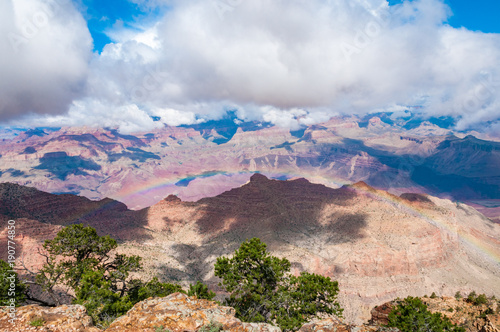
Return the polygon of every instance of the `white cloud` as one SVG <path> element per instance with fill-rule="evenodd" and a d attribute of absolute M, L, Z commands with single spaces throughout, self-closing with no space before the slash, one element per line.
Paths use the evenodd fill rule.
<path fill-rule="evenodd" d="M 277 109 L 269 106 L 262 108 L 263 114 L 263 120 L 265 121 L 281 127 L 287 127 L 293 130 L 297 130 L 301 127 L 297 120 L 297 116 L 290 111 L 286 111 Z"/>
<path fill-rule="evenodd" d="M 2 0 L 0 6 L 0 74 L 0 120 L 15 118 L 28 113 L 55 114 L 65 112 L 69 104 L 76 98 L 80 97 L 85 87 L 88 63 L 91 57 L 92 41 L 84 20 L 74 7 L 71 1 L 65 0 Z"/>
<path fill-rule="evenodd" d="M 366 113 L 376 110 L 397 110 L 406 105 L 422 105 L 425 112 L 435 115 L 449 115 L 461 117 L 460 128 L 500 118 L 500 35 L 451 28 L 445 23 L 451 12 L 442 0 L 417 0 L 390 7 L 385 0 L 292 0 L 213 1 L 133 0 L 145 8 L 166 5 L 171 7 L 157 24 L 138 33 L 134 31 L 116 31 L 115 43 L 107 45 L 101 54 L 92 60 L 86 98 L 117 109 L 133 105 L 149 115 L 161 112 L 170 124 L 189 122 L 197 120 L 196 114 L 206 118 L 220 118 L 227 109 L 236 109 L 239 116 L 249 120 L 259 119 L 294 128 L 323 121 L 338 113 Z M 297 114 L 297 108 L 305 113 Z"/>
<path fill-rule="evenodd" d="M 102 103 L 98 101 L 90 99 L 86 99 L 72 103 L 67 115 L 38 117 L 34 119 L 30 117 L 22 122 L 14 122 L 15 125 L 22 125 L 26 121 L 29 123 L 36 121 L 38 126 L 50 126 L 54 127 L 67 126 L 76 126 L 101 127 L 117 128 L 121 134 L 127 134 L 137 132 L 145 132 L 164 126 L 159 122 L 155 122 L 150 115 L 141 109 L 136 105 L 132 104 L 120 106 Z"/>
<path fill-rule="evenodd" d="M 152 115 L 160 117 L 160 121 L 170 126 L 188 125 L 191 124 L 200 123 L 200 120 L 196 118 L 196 114 L 192 112 L 186 111 L 180 111 L 175 109 L 169 108 L 163 109 L 156 109 L 152 111 Z"/>

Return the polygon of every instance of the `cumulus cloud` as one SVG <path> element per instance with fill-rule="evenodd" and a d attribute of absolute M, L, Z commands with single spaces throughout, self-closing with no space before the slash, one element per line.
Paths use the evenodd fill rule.
<path fill-rule="evenodd" d="M 202 122 L 202 120 L 197 118 L 196 114 L 191 111 L 181 111 L 176 109 L 168 108 L 162 109 L 155 109 L 152 111 L 153 115 L 159 117 L 161 122 L 166 124 L 170 126 L 177 126 L 185 124 L 193 124 Z"/>
<path fill-rule="evenodd" d="M 376 110 L 403 110 L 408 105 L 419 105 L 429 115 L 451 115 L 459 118 L 459 128 L 466 128 L 484 121 L 494 121 L 500 118 L 500 35 L 451 28 L 446 22 L 451 12 L 442 0 L 413 0 L 391 7 L 386 0 L 292 0 L 213 1 L 133 0 L 142 7 L 168 6 L 166 13 L 154 26 L 139 33 L 121 30 L 115 32 L 115 43 L 110 44 L 91 62 L 86 98 L 117 109 L 133 105 L 146 114 L 158 114 L 168 124 L 194 123 L 200 118 L 219 118 L 229 109 L 235 109 L 242 119 L 258 119 L 293 128 L 324 121 L 335 114 L 367 113 Z"/>
<path fill-rule="evenodd" d="M 87 28 L 85 21 L 69 0 L 2 0 L 0 4 L 0 70 L 0 120 L 15 118 L 28 113 L 53 114 L 65 112 L 68 106 L 73 100 L 82 96 L 85 86 L 88 66 L 92 53 L 92 40 Z"/>
<path fill-rule="evenodd" d="M 146 112 L 134 104 L 129 104 L 120 106 L 103 103 L 92 99 L 84 99 L 73 103 L 70 107 L 68 113 L 64 115 L 30 118 L 23 120 L 29 123 L 35 123 L 39 126 L 55 127 L 62 126 L 81 126 L 118 128 L 120 133 L 125 134 L 142 131 L 147 131 L 162 127 L 162 123 L 156 121 Z M 17 122 L 12 122 L 17 125 L 22 125 L 22 122 Z"/>

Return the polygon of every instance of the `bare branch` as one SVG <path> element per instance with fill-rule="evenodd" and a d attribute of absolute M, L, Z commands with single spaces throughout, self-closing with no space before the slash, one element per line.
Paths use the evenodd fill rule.
<path fill-rule="evenodd" d="M 36 274 L 36 273 L 27 268 L 24 261 L 24 252 L 18 261 L 19 260 L 23 268 L 19 270 L 22 270 L 27 271 L 30 275 L 35 276 Z"/>

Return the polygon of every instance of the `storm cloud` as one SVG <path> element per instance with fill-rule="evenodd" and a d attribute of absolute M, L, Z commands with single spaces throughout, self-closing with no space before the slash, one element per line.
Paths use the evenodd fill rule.
<path fill-rule="evenodd" d="M 92 54 L 92 39 L 81 15 L 68 0 L 55 0 L 51 1 L 33 0 L 5 0 L 0 3 L 0 120 L 6 120 L 16 118 L 26 114 L 58 114 L 67 112 L 69 106 L 74 100 L 83 96 L 87 79 L 88 68 Z"/>

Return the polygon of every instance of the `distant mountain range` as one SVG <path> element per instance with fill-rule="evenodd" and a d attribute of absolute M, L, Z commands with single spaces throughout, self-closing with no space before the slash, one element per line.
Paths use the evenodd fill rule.
<path fill-rule="evenodd" d="M 150 206 L 170 194 L 174 194 L 185 200 L 195 201 L 201 198 L 213 196 L 246 183 L 253 172 L 259 172 L 271 178 L 286 179 L 300 177 L 335 188 L 346 184 L 363 181 L 372 186 L 398 194 L 405 192 L 426 193 L 455 200 L 473 202 L 482 208 L 493 219 L 500 217 L 497 211 L 500 203 L 500 145 L 496 138 L 475 132 L 459 133 L 452 131 L 454 120 L 448 117 L 424 119 L 407 112 L 402 114 L 384 113 L 371 114 L 364 117 L 338 117 L 321 124 L 305 127 L 292 131 L 266 123 L 241 121 L 231 112 L 222 120 L 181 127 L 166 127 L 150 132 L 125 135 L 114 129 L 66 128 L 4 129 L 0 134 L 0 182 L 10 182 L 33 187 L 53 193 L 72 193 L 95 199 L 110 197 L 123 202 L 133 210 Z"/>
<path fill-rule="evenodd" d="M 57 195 L 41 192 L 36 189 L 7 183 L 0 184 L 0 241 L 0 246 L 5 246 L 8 219 L 16 219 L 17 255 L 31 268 L 40 267 L 43 261 L 37 253 L 44 240 L 53 238 L 63 225 L 82 223 L 95 227 L 101 235 L 109 234 L 120 241 L 119 251 L 128 254 L 136 254 L 144 258 L 143 278 L 148 279 L 157 274 L 162 279 L 185 283 L 203 280 L 216 289 L 218 281 L 213 275 L 213 265 L 217 257 L 231 254 L 246 239 L 259 236 L 267 245 L 272 254 L 290 259 L 294 274 L 304 270 L 329 276 L 339 281 L 340 297 L 347 321 L 360 322 L 369 318 L 371 307 L 399 297 L 436 293 L 451 296 L 458 290 L 464 294 L 473 290 L 490 295 L 500 294 L 500 225 L 493 223 L 469 206 L 421 194 L 404 194 L 399 197 L 373 188 L 362 182 L 334 189 L 302 179 L 283 181 L 270 179 L 260 174 L 253 174 L 248 183 L 213 197 L 204 198 L 195 202 L 185 202 L 174 196 L 169 196 L 151 207 L 136 211 L 127 209 L 125 205 L 110 199 L 95 201 L 69 194 Z"/>

